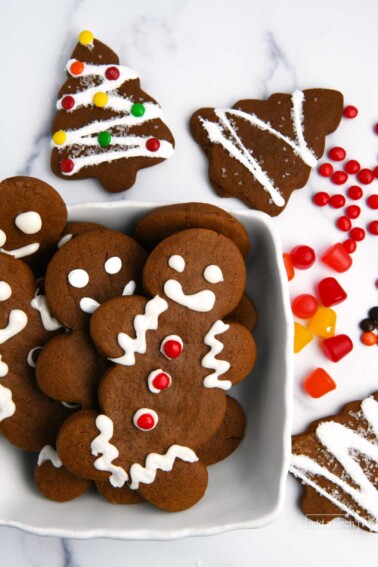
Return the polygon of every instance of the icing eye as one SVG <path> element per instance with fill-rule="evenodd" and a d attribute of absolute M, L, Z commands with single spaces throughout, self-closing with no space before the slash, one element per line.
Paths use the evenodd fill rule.
<path fill-rule="evenodd" d="M 35 234 L 41 230 L 42 226 L 42 220 L 40 215 L 36 212 L 33 211 L 29 211 L 24 213 L 19 214 L 15 219 L 15 224 L 19 230 L 28 235 Z"/>
<path fill-rule="evenodd" d="M 179 255 L 173 255 L 169 258 L 168 263 L 169 267 L 180 273 L 184 272 L 185 266 L 185 261 L 183 257 Z"/>
<path fill-rule="evenodd" d="M 7 282 L 3 281 L 0 281 L 0 301 L 5 301 L 10 298 L 12 294 L 12 290 L 10 286 Z"/>
<path fill-rule="evenodd" d="M 166 389 L 171 385 L 172 379 L 170 375 L 162 370 L 161 368 L 150 373 L 148 377 L 148 387 L 150 391 L 157 394 Z"/>
<path fill-rule="evenodd" d="M 6 235 L 4 231 L 0 229 L 0 247 L 3 247 L 6 241 Z"/>
<path fill-rule="evenodd" d="M 183 341 L 179 336 L 175 335 L 169 335 L 162 341 L 161 345 L 160 350 L 163 355 L 170 360 L 178 357 L 182 353 L 183 347 Z"/>
<path fill-rule="evenodd" d="M 105 272 L 112 275 L 117 273 L 121 270 L 122 266 L 122 262 L 120 258 L 115 256 L 110 258 L 106 261 L 104 266 Z"/>
<path fill-rule="evenodd" d="M 100 305 L 97 301 L 89 297 L 83 297 L 80 301 L 80 307 L 82 311 L 89 314 L 93 314 L 97 309 Z"/>
<path fill-rule="evenodd" d="M 71 286 L 75 287 L 76 288 L 84 288 L 89 282 L 89 276 L 87 272 L 85 270 L 81 269 L 76 269 L 71 271 L 68 275 L 68 280 Z"/>
<path fill-rule="evenodd" d="M 141 408 L 134 414 L 133 419 L 133 423 L 135 427 L 142 431 L 149 431 L 155 428 L 158 422 L 158 416 L 156 412 L 148 408 Z"/>
<path fill-rule="evenodd" d="M 43 348 L 38 346 L 30 350 L 27 356 L 27 362 L 30 367 L 35 368 L 36 368 L 36 364 L 39 356 Z"/>
<path fill-rule="evenodd" d="M 215 284 L 224 281 L 222 270 L 216 265 L 210 265 L 205 268 L 204 273 L 204 279 L 210 283 Z"/>

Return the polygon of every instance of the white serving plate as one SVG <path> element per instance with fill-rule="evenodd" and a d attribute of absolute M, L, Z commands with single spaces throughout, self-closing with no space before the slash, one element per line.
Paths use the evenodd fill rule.
<path fill-rule="evenodd" d="M 247 290 L 255 302 L 259 315 L 259 322 L 255 334 L 258 352 L 257 364 L 250 377 L 229 392 L 242 403 L 248 418 L 246 437 L 235 453 L 222 462 L 209 468 L 209 485 L 205 496 L 194 508 L 178 513 L 166 513 L 146 504 L 131 506 L 117 506 L 109 504 L 94 492 L 85 495 L 77 500 L 62 504 L 54 503 L 44 498 L 33 485 L 33 470 L 36 455 L 25 454 L 0 438 L 1 481 L 0 486 L 0 525 L 17 527 L 34 534 L 77 538 L 105 537 L 123 539 L 147 539 L 166 540 L 184 537 L 215 534 L 242 528 L 257 528 L 267 525 L 276 519 L 283 503 L 285 482 L 289 463 L 292 404 L 292 353 L 293 331 L 286 277 L 278 234 L 269 216 L 255 211 L 231 211 L 245 225 L 251 240 L 251 253 L 247 260 L 248 281 Z M 102 223 L 112 228 L 129 232 L 142 216 L 155 208 L 157 204 L 121 201 L 109 203 L 90 203 L 71 206 L 69 210 L 70 221 L 82 220 Z"/>

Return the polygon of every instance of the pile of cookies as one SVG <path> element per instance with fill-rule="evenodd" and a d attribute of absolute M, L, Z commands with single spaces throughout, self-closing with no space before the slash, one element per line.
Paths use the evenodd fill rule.
<path fill-rule="evenodd" d="M 257 358 L 252 332 L 258 316 L 245 290 L 246 277 L 245 258 L 250 248 L 245 228 L 227 212 L 211 205 L 191 203 L 157 208 L 140 221 L 131 236 L 91 223 L 68 223 L 65 203 L 51 186 L 34 178 L 14 177 L 0 183 L 0 430 L 7 440 L 23 450 L 39 452 L 34 478 L 40 491 L 54 501 L 65 501 L 78 497 L 93 486 L 110 502 L 128 504 L 146 501 L 168 511 L 185 510 L 203 497 L 208 483 L 207 467 L 224 459 L 237 448 L 244 435 L 246 420 L 242 407 L 227 391 L 249 375 Z"/>

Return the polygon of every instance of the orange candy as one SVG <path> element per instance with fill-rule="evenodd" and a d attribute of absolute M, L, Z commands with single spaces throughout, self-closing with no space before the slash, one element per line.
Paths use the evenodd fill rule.
<path fill-rule="evenodd" d="M 286 253 L 283 254 L 283 259 L 287 275 L 288 281 L 291 281 L 294 277 L 295 273 L 294 268 L 290 254 Z"/>
<path fill-rule="evenodd" d="M 72 63 L 70 67 L 70 72 L 74 75 L 79 75 L 83 72 L 84 68 L 84 63 L 80 61 L 76 61 Z"/>
<path fill-rule="evenodd" d="M 371 332 L 364 332 L 361 336 L 361 341 L 364 345 L 368 346 L 372 346 L 376 344 L 377 342 L 378 337 L 377 336 L 374 332 L 370 331 Z"/>
<path fill-rule="evenodd" d="M 336 389 L 336 384 L 329 374 L 321 368 L 318 368 L 307 377 L 303 384 L 304 389 L 311 397 L 315 398 L 319 398 L 331 391 Z"/>

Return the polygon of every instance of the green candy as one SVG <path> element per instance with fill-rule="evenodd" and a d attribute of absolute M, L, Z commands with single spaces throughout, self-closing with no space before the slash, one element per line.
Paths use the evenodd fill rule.
<path fill-rule="evenodd" d="M 140 117 L 144 115 L 145 111 L 145 106 L 141 103 L 134 103 L 131 108 L 131 114 L 136 117 Z"/>
<path fill-rule="evenodd" d="M 98 133 L 98 142 L 101 147 L 106 147 L 110 144 L 111 140 L 111 135 L 109 132 L 105 131 Z"/>

